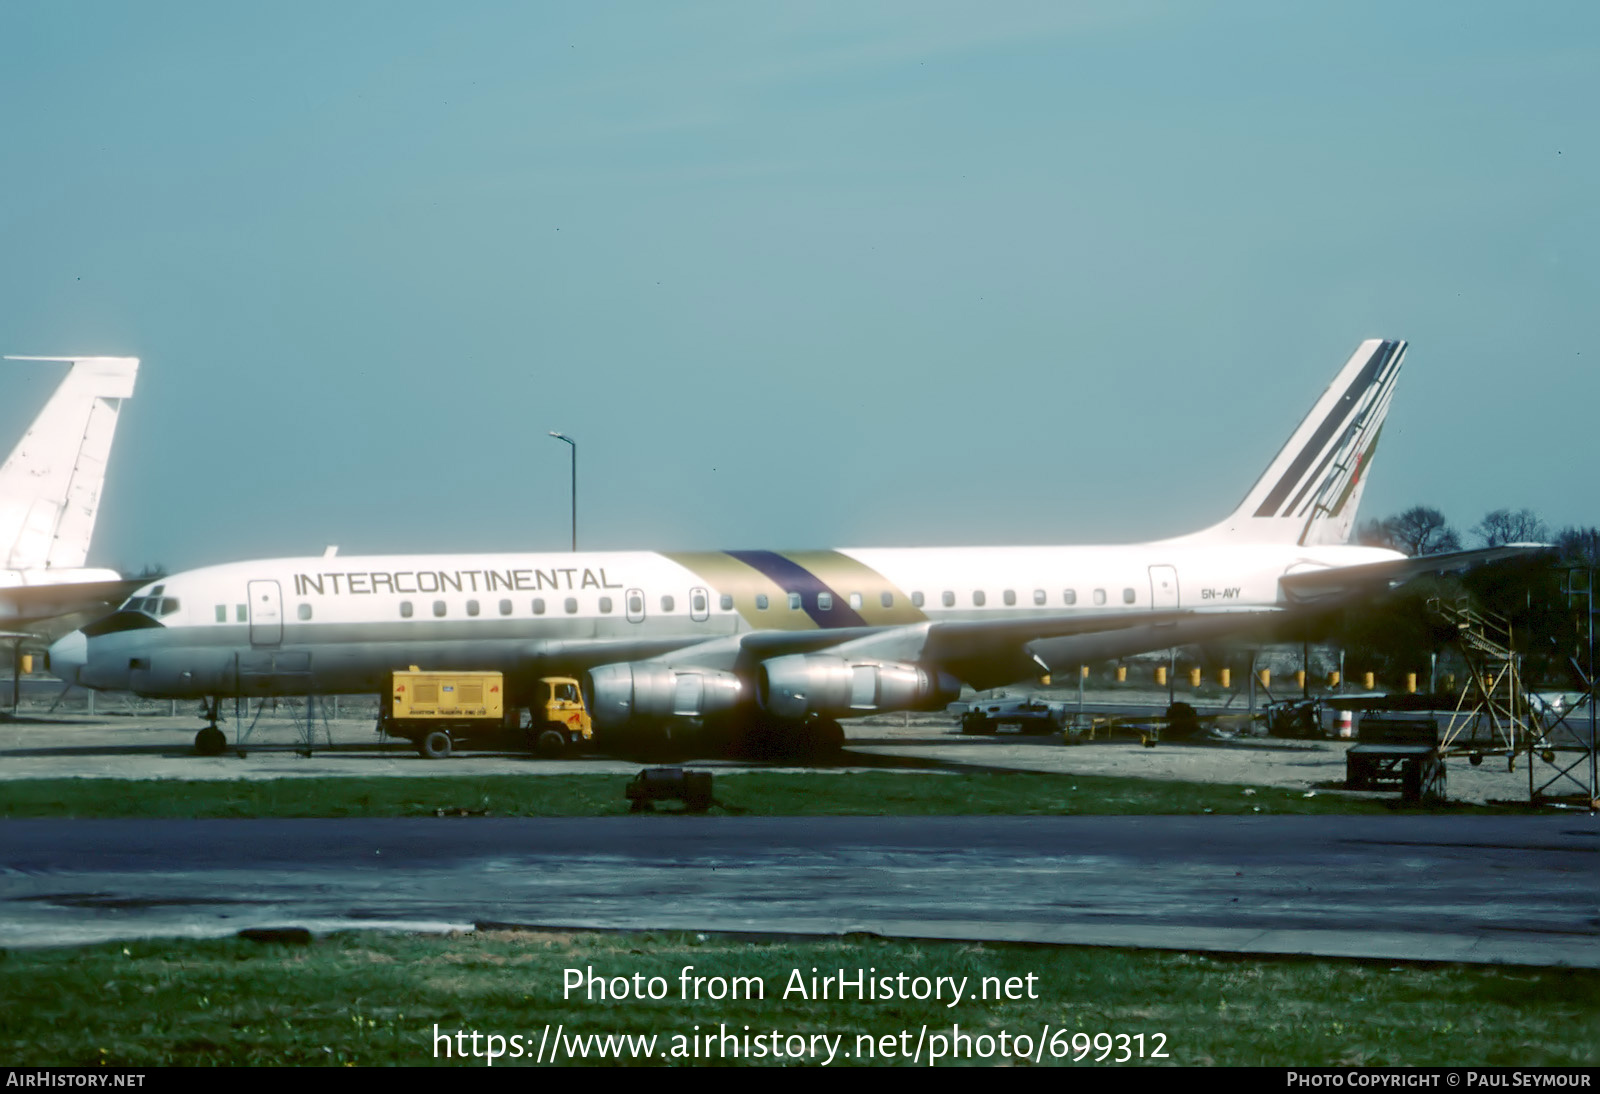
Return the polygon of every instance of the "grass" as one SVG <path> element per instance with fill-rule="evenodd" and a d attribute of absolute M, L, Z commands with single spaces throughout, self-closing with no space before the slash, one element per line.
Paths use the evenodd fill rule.
<path fill-rule="evenodd" d="M 718 774 L 714 813 L 777 816 L 833 815 L 1300 814 L 1388 814 L 1402 809 L 1396 802 L 1280 788 L 1085 775 L 975 772 L 952 773 L 827 772 Z M 434 777 L 305 777 L 240 781 L 181 780 L 37 779 L 0 782 L 0 817 L 169 818 L 272 817 L 384 817 L 466 812 L 506 816 L 608 816 L 628 812 L 623 792 L 628 777 L 613 775 Z M 1502 813 L 1508 809 L 1449 804 L 1430 808 L 1457 814 Z"/>
<path fill-rule="evenodd" d="M 656 1034 L 656 1055 L 692 1044 L 673 1036 L 712 1032 L 843 1035 L 837 1047 L 855 1064 L 865 1041 L 909 1052 L 925 1024 L 929 1034 L 1039 1035 L 1046 1025 L 1071 1063 L 1075 1033 L 1093 1063 L 1095 1033 L 1144 1035 L 1144 1051 L 1168 1053 L 1147 1063 L 1257 1065 L 1593 1065 L 1600 1061 L 1600 973 L 1300 959 L 1270 960 L 1092 948 L 846 939 L 764 941 L 717 935 L 496 932 L 430 938 L 353 932 L 294 946 L 245 941 L 133 942 L 78 949 L 11 951 L 0 962 L 0 1055 L 12 1065 L 425 1064 L 462 1062 L 435 1058 L 435 1034 L 479 1034 L 517 1035 L 530 1056 L 548 1025 L 572 1034 Z M 793 970 L 872 969 L 875 975 L 968 977 L 969 997 L 953 1008 L 943 1002 L 783 999 Z M 667 997 L 658 1001 L 562 999 L 567 968 L 605 976 L 659 976 Z M 765 989 L 762 1001 L 684 1000 L 680 972 L 687 965 L 704 977 L 759 977 Z M 1017 978 L 1018 1000 L 973 999 L 982 977 Z M 1007 1062 L 995 1040 L 985 1062 Z M 1036 998 L 1024 995 L 1031 974 Z"/>

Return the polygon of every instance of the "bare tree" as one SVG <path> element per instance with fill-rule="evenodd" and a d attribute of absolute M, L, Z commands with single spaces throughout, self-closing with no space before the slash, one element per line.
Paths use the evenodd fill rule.
<path fill-rule="evenodd" d="M 1570 527 L 1561 530 L 1555 537 L 1562 561 L 1573 565 L 1593 567 L 1600 567 L 1600 528 L 1591 526 L 1586 528 Z"/>
<path fill-rule="evenodd" d="M 1430 507 L 1415 506 L 1398 515 L 1386 519 L 1369 521 L 1362 524 L 1357 534 L 1358 541 L 1366 545 L 1387 547 L 1414 556 L 1460 550 L 1460 539 L 1441 512 Z"/>
<path fill-rule="evenodd" d="M 1487 514 L 1470 532 L 1482 539 L 1486 547 L 1493 547 L 1513 543 L 1540 543 L 1549 541 L 1550 535 L 1548 527 L 1530 510 L 1525 508 L 1520 510 L 1498 509 Z"/>

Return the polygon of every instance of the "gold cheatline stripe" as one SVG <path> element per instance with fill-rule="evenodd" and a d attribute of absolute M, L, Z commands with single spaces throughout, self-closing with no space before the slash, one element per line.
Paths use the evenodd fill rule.
<path fill-rule="evenodd" d="M 804 610 L 790 610 L 786 591 L 761 572 L 723 552 L 706 552 L 662 552 L 662 556 L 693 572 L 716 593 L 733 595 L 736 610 L 752 628 L 760 630 L 813 630 L 819 627 Z M 757 608 L 755 599 L 758 594 L 766 594 L 769 606 L 765 611 Z"/>

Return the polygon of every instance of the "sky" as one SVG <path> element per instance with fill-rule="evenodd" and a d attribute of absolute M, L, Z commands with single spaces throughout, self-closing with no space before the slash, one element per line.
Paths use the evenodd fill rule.
<path fill-rule="evenodd" d="M 1600 524 L 1596 455 L 1600 41 L 1600 7 L 1589 3 L 701 3 L 199 3 L 12 0 L 0 7 L 0 353 L 140 356 L 138 390 L 123 411 L 90 562 L 132 570 L 298 554 L 559 550 L 569 547 L 569 450 L 550 430 L 577 439 L 579 547 L 618 550 L 1122 542 L 1179 534 L 1217 521 L 1234 507 L 1360 340 L 1379 336 L 1412 342 L 1361 511 L 1365 518 L 1432 504 L 1465 530 L 1491 508 L 1532 508 L 1554 526 Z M 60 365 L 0 364 L 0 450 L 9 449 L 60 377 Z"/>

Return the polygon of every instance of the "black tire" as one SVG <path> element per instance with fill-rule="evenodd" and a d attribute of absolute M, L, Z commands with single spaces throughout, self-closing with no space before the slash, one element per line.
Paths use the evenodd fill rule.
<path fill-rule="evenodd" d="M 195 739 L 195 751 L 202 756 L 215 756 L 220 755 L 225 751 L 227 743 L 225 734 L 218 727 L 208 726 L 198 732 Z"/>
<path fill-rule="evenodd" d="M 546 728 L 539 734 L 536 744 L 536 750 L 541 757 L 547 759 L 557 759 L 567 751 L 568 741 L 565 731 L 555 728 Z"/>
<path fill-rule="evenodd" d="M 969 711 L 961 717 L 961 733 L 971 735 L 987 735 L 994 734 L 998 727 L 980 712 Z"/>
<path fill-rule="evenodd" d="M 831 756 L 841 751 L 846 742 L 846 736 L 842 726 L 836 721 L 830 718 L 823 718 L 811 724 L 808 744 L 810 753 L 815 756 Z"/>
<path fill-rule="evenodd" d="M 418 751 L 426 759 L 445 759 L 451 754 L 453 742 L 448 732 L 441 730 L 435 730 L 420 736 L 417 740 Z"/>

